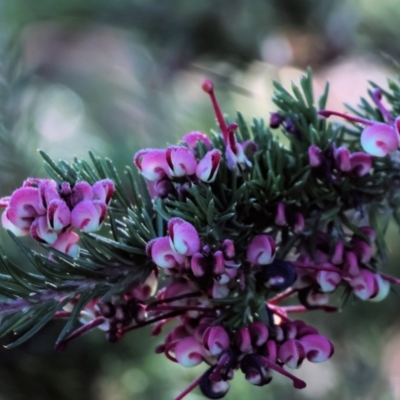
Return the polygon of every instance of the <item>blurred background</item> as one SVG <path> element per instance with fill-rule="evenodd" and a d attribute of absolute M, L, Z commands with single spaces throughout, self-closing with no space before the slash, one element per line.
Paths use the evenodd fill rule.
<path fill-rule="evenodd" d="M 396 77 L 400 55 L 400 8 L 397 0 L 318 0 L 253 0 L 156 1 L 150 0 L 0 0 L 0 107 L 7 141 L 0 143 L 0 196 L 10 194 L 28 176 L 45 176 L 37 149 L 43 149 L 53 157 L 71 160 L 74 156 L 87 158 L 87 149 L 112 158 L 119 168 L 131 163 L 134 152 L 143 147 L 164 146 L 166 142 L 173 143 L 184 134 L 195 129 L 208 133 L 215 124 L 208 98 L 199 88 L 204 77 L 213 79 L 224 111 L 232 115 L 239 109 L 249 120 L 254 116 L 267 118 L 274 108 L 270 100 L 273 79 L 289 85 L 300 77 L 308 65 L 315 70 L 315 94 L 321 93 L 326 80 L 331 82 L 330 108 L 344 110 L 343 101 L 356 106 L 360 95 L 365 95 L 369 79 L 385 86 L 386 79 Z M 154 349 L 161 339 L 150 337 L 149 331 L 135 331 L 118 344 L 109 344 L 100 332 L 93 332 L 73 342 L 65 353 L 55 353 L 52 346 L 62 324 L 54 321 L 26 344 L 14 350 L 0 350 L 0 400 L 130 400 L 173 399 L 186 385 L 203 371 L 204 367 L 186 370 L 155 354 Z M 345 312 L 337 315 L 312 314 L 306 318 L 335 343 L 336 355 L 322 366 L 305 362 L 296 373 L 309 384 L 303 391 L 295 391 L 288 380 L 277 376 L 270 385 L 261 388 L 249 386 L 238 373 L 226 399 L 372 399 L 400 399 L 400 299 L 396 292 L 385 303 L 349 303 Z M 397 267 L 400 257 L 397 232 L 393 226 L 387 239 L 391 257 L 388 272 L 400 275 Z M 6 248 L 10 243 L 3 231 L 0 239 Z M 202 399 L 196 390 L 187 400 Z"/>

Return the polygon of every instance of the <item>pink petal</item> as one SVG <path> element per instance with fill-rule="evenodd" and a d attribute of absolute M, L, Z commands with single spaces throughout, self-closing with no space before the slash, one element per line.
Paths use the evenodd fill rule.
<path fill-rule="evenodd" d="M 166 159 L 166 151 L 161 149 L 145 149 L 136 153 L 134 157 L 134 162 L 137 167 L 142 173 L 145 178 L 151 181 L 155 181 L 164 178 L 167 174 L 168 169 L 168 165 Z"/>
<path fill-rule="evenodd" d="M 201 245 L 200 238 L 194 226 L 191 224 L 179 218 L 172 218 L 168 223 L 168 231 L 170 238 L 170 243 L 172 248 L 178 253 L 183 255 L 190 256 L 194 254 L 200 250 Z"/>
<path fill-rule="evenodd" d="M 93 232 L 99 229 L 104 218 L 107 210 L 107 206 L 103 203 L 98 201 L 82 201 L 76 205 L 73 209 L 71 213 L 71 224 L 74 228 L 82 230 L 84 232 Z"/>
<path fill-rule="evenodd" d="M 172 177 L 181 177 L 189 175 L 193 175 L 196 171 L 197 166 L 197 162 L 193 154 L 190 150 L 185 147 L 181 146 L 169 146 L 166 151 L 166 160 L 169 168 L 169 172 Z"/>
<path fill-rule="evenodd" d="M 313 363 L 317 363 L 324 362 L 332 356 L 334 352 L 334 348 L 332 344 L 328 339 L 321 335 L 317 334 L 311 334 L 303 337 L 299 340 L 303 347 L 306 354 L 307 359 Z"/>
<path fill-rule="evenodd" d="M 247 249 L 247 261 L 254 265 L 266 265 L 271 263 L 275 255 L 276 246 L 274 241 L 271 236 L 265 235 L 258 235 L 253 238 L 250 243 Z"/>
<path fill-rule="evenodd" d="M 54 244 L 58 237 L 58 233 L 51 229 L 49 227 L 46 216 L 40 216 L 35 219 L 31 226 L 30 231 L 31 236 L 36 240 L 40 242 L 44 242 L 50 244 Z"/>
<path fill-rule="evenodd" d="M 65 231 L 67 232 L 60 233 L 57 240 L 51 247 L 74 258 L 78 257 L 80 250 L 79 246 L 77 244 L 79 240 L 79 236 L 74 232 L 70 231 Z"/>
<path fill-rule="evenodd" d="M 185 261 L 186 257 L 175 252 L 170 245 L 170 241 L 168 237 L 161 237 L 149 242 L 148 247 L 150 246 L 151 257 L 156 265 L 162 268 L 172 268 L 176 267 L 180 265 Z"/>
<path fill-rule="evenodd" d="M 361 144 L 364 150 L 371 155 L 379 157 L 383 157 L 395 151 L 399 146 L 399 142 L 398 133 L 393 127 L 383 123 L 376 123 L 366 127 L 363 131 L 361 135 Z"/>
<path fill-rule="evenodd" d="M 211 149 L 212 145 L 211 141 L 208 137 L 208 136 L 203 133 L 197 131 L 193 131 L 186 134 L 182 137 L 182 142 L 183 142 L 187 143 L 190 149 L 193 150 L 195 149 L 198 141 L 204 143 L 207 149 Z"/>
<path fill-rule="evenodd" d="M 212 150 L 206 153 L 206 154 L 196 167 L 196 176 L 204 182 L 209 183 L 213 182 L 215 179 L 220 165 L 221 157 L 221 153 L 217 150 Z"/>
<path fill-rule="evenodd" d="M 175 356 L 178 363 L 185 367 L 193 367 L 201 363 L 203 360 L 204 348 L 192 337 L 187 337 L 177 342 L 174 349 Z"/>
<path fill-rule="evenodd" d="M 71 221 L 71 213 L 64 200 L 58 199 L 54 199 L 48 204 L 47 215 L 47 222 L 50 229 L 58 231 L 70 225 Z"/>

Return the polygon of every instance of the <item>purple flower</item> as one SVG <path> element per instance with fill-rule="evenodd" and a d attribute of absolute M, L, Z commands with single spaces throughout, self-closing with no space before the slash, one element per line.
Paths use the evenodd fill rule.
<path fill-rule="evenodd" d="M 336 166 L 338 170 L 343 172 L 347 172 L 351 170 L 350 153 L 348 149 L 347 148 L 342 146 L 343 147 L 340 147 L 334 151 L 334 155 Z"/>
<path fill-rule="evenodd" d="M 316 145 L 311 145 L 308 149 L 308 151 L 309 163 L 312 168 L 319 167 L 322 163 L 322 153 L 321 149 L 317 146 Z"/>
<path fill-rule="evenodd" d="M 50 244 L 54 244 L 58 238 L 58 233 L 49 227 L 46 216 L 38 216 L 33 222 L 30 228 L 30 235 L 37 241 L 46 243 Z"/>
<path fill-rule="evenodd" d="M 83 201 L 79 203 L 72 209 L 71 216 L 71 224 L 73 228 L 79 229 L 86 233 L 90 232 L 94 232 L 100 229 L 100 227 L 106 215 L 107 210 L 107 206 L 103 202 L 96 200 L 92 201 Z"/>
<path fill-rule="evenodd" d="M 283 343 L 279 346 L 278 353 L 278 357 L 282 363 L 289 367 L 289 368 L 294 369 L 298 368 L 302 363 L 306 355 L 305 349 L 304 348 L 300 341 L 293 339 L 288 339 Z"/>
<path fill-rule="evenodd" d="M 203 361 L 204 349 L 201 344 L 197 342 L 195 338 L 190 336 L 182 339 L 177 342 L 174 348 L 174 351 L 177 362 L 181 365 L 185 367 L 193 367 L 199 364 Z"/>
<path fill-rule="evenodd" d="M 266 265 L 272 262 L 275 255 L 276 245 L 272 237 L 265 235 L 258 235 L 253 238 L 250 243 L 247 249 L 247 260 L 253 265 Z"/>
<path fill-rule="evenodd" d="M 75 233 L 71 231 L 67 231 L 59 234 L 57 240 L 51 247 L 74 258 L 78 257 L 80 250 L 79 246 L 77 244 L 79 240 L 79 236 Z"/>
<path fill-rule="evenodd" d="M 215 356 L 219 354 L 230 347 L 230 342 L 229 335 L 223 327 L 216 325 L 218 326 L 212 326 L 206 329 L 203 335 L 203 343 L 205 348 L 209 351 L 211 355 Z"/>
<path fill-rule="evenodd" d="M 172 218 L 168 223 L 168 230 L 170 241 L 171 248 L 175 250 L 179 254 L 189 256 L 193 255 L 200 250 L 201 245 L 199 236 L 194 226 L 180 218 Z"/>
<path fill-rule="evenodd" d="M 369 154 L 361 152 L 355 152 L 350 155 L 350 159 L 351 169 L 354 174 L 359 177 L 361 177 L 369 173 L 372 167 L 372 156 Z"/>
<path fill-rule="evenodd" d="M 166 158 L 167 164 L 169 168 L 169 174 L 173 177 L 181 177 L 189 175 L 193 175 L 196 171 L 197 166 L 197 162 L 192 152 L 188 148 L 181 146 L 169 146 L 166 151 Z"/>
<path fill-rule="evenodd" d="M 204 182 L 209 183 L 213 182 L 215 180 L 220 164 L 221 158 L 221 154 L 219 150 L 212 150 L 206 153 L 206 154 L 196 167 L 196 176 Z"/>
<path fill-rule="evenodd" d="M 182 137 L 182 142 L 188 143 L 187 144 L 192 151 L 196 148 L 197 142 L 201 142 L 204 143 L 207 149 L 210 150 L 212 149 L 212 145 L 211 141 L 208 137 L 208 136 L 201 132 L 197 131 L 193 131 L 186 134 Z"/>
<path fill-rule="evenodd" d="M 151 181 L 156 181 L 161 179 L 168 175 L 168 171 L 169 169 L 166 158 L 166 150 L 158 149 L 143 149 L 136 153 L 134 157 L 134 162 L 137 167 L 145 178 Z"/>
<path fill-rule="evenodd" d="M 366 127 L 363 131 L 361 135 L 361 144 L 364 150 L 371 155 L 379 157 L 383 157 L 393 152 L 398 149 L 399 145 L 399 131 L 400 119 L 397 117 L 395 127 L 382 123 L 375 123 L 372 125 Z"/>
<path fill-rule="evenodd" d="M 331 357 L 334 352 L 334 348 L 332 344 L 328 339 L 321 335 L 317 334 L 310 334 L 300 338 L 299 341 L 303 347 L 308 360 L 314 363 L 320 363 L 325 361 Z"/>
<path fill-rule="evenodd" d="M 47 211 L 47 221 L 49 228 L 54 230 L 59 231 L 66 227 L 70 225 L 71 221 L 71 213 L 64 200 L 58 199 L 54 199 L 48 204 Z"/>
<path fill-rule="evenodd" d="M 184 263 L 186 257 L 176 252 L 171 246 L 169 237 L 163 237 L 154 239 L 147 244 L 146 251 L 147 253 L 152 259 L 156 265 L 162 268 L 173 268 L 178 266 Z"/>

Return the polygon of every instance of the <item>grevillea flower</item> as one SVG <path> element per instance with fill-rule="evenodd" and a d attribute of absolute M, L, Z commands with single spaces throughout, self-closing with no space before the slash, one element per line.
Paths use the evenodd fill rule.
<path fill-rule="evenodd" d="M 187 144 L 192 151 L 196 148 L 197 142 L 201 142 L 205 145 L 208 150 L 212 150 L 212 145 L 211 141 L 208 137 L 208 136 L 201 132 L 197 131 L 193 131 L 186 134 L 182 137 L 182 142 L 188 143 Z"/>
<path fill-rule="evenodd" d="M 106 215 L 107 209 L 106 204 L 98 200 L 92 201 L 83 201 L 79 203 L 72 209 L 71 214 L 71 226 L 84 232 L 94 232 L 100 229 L 102 223 Z"/>
<path fill-rule="evenodd" d="M 275 241 L 270 236 L 266 235 L 258 235 L 253 238 L 248 246 L 247 251 L 247 261 L 254 265 L 266 265 L 271 263 L 275 255 L 276 249 Z"/>
<path fill-rule="evenodd" d="M 306 355 L 305 349 L 304 348 L 300 341 L 293 339 L 288 339 L 283 343 L 279 346 L 278 353 L 278 357 L 282 363 L 290 368 L 295 369 L 299 367 L 302 363 Z"/>
<path fill-rule="evenodd" d="M 178 253 L 171 247 L 169 237 L 163 237 L 154 239 L 147 244 L 146 251 L 147 253 L 152 259 L 156 265 L 162 268 L 173 268 L 178 266 L 182 264 L 185 260 L 185 256 Z"/>
<path fill-rule="evenodd" d="M 199 364 L 203 361 L 204 350 L 200 343 L 193 337 L 186 337 L 186 338 L 179 340 L 174 347 L 174 351 L 177 362 L 181 365 L 185 367 L 193 367 Z"/>
<path fill-rule="evenodd" d="M 369 173 L 372 167 L 372 156 L 369 154 L 362 152 L 355 152 L 350 155 L 350 159 L 351 169 L 354 174 L 359 177 L 365 176 L 365 175 Z"/>
<path fill-rule="evenodd" d="M 60 233 L 55 243 L 52 244 L 52 248 L 53 248 L 74 258 L 78 257 L 80 251 L 80 247 L 77 244 L 79 240 L 79 236 L 75 232 L 69 231 L 65 231 L 67 232 Z"/>
<path fill-rule="evenodd" d="M 168 230 L 170 241 L 171 248 L 175 250 L 179 254 L 183 255 L 190 256 L 194 254 L 199 251 L 201 245 L 199 236 L 194 226 L 180 218 L 172 218 L 168 223 Z"/>
<path fill-rule="evenodd" d="M 155 181 L 159 180 L 163 178 L 168 175 L 169 167 L 166 158 L 166 150 L 158 149 L 143 149 L 136 153 L 134 157 L 134 162 L 136 166 L 141 172 L 143 176 L 147 179 L 151 181 Z"/>
<path fill-rule="evenodd" d="M 192 152 L 188 148 L 181 146 L 171 146 L 166 149 L 165 155 L 169 171 L 170 176 L 175 177 L 181 177 L 189 175 L 193 175 L 196 171 L 197 166 L 197 162 Z"/>
<path fill-rule="evenodd" d="M 328 339 L 321 335 L 317 334 L 310 334 L 302 337 L 299 340 L 304 349 L 306 356 L 308 360 L 314 363 L 320 363 L 325 361 L 331 357 L 334 352 L 334 348 L 332 344 Z"/>
<path fill-rule="evenodd" d="M 362 268 L 359 275 L 353 278 L 350 282 L 350 284 L 353 289 L 353 293 L 358 297 L 363 300 L 382 301 L 388 294 L 390 289 L 390 285 L 388 281 L 383 280 L 381 276 L 370 271 Z"/>
<path fill-rule="evenodd" d="M 196 176 L 204 182 L 209 183 L 213 182 L 215 180 L 219 167 L 221 159 L 221 153 L 217 150 L 212 150 L 208 152 L 198 164 L 196 168 Z"/>
<path fill-rule="evenodd" d="M 374 156 L 383 157 L 397 150 L 399 145 L 400 118 L 392 119 L 386 123 L 377 122 L 357 117 L 350 116 L 339 112 L 324 110 L 320 110 L 319 114 L 324 117 L 328 117 L 334 115 L 338 116 L 353 122 L 357 122 L 366 125 L 361 135 L 361 145 L 366 152 Z"/>
<path fill-rule="evenodd" d="M 308 149 L 308 151 L 309 163 L 312 168 L 319 167 L 322 163 L 322 153 L 321 149 L 317 146 L 316 145 L 311 145 Z"/>
<path fill-rule="evenodd" d="M 230 347 L 230 342 L 229 335 L 223 327 L 219 326 L 211 326 L 204 331 L 203 338 L 203 342 L 204 346 L 210 353 L 210 354 L 214 356 L 218 355 Z"/>
<path fill-rule="evenodd" d="M 346 172 L 351 170 L 350 154 L 349 150 L 345 147 L 341 146 L 343 147 L 340 147 L 334 151 L 334 155 L 336 164 L 336 167 L 341 171 Z"/>

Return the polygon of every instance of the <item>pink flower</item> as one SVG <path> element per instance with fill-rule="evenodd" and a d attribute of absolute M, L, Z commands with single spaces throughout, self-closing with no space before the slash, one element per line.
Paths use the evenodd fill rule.
<path fill-rule="evenodd" d="M 206 329 L 203 335 L 203 343 L 205 348 L 209 351 L 211 355 L 215 356 L 219 354 L 230 347 L 230 340 L 228 334 L 223 327 L 216 325 L 217 326 L 212 326 Z"/>
<path fill-rule="evenodd" d="M 93 193 L 92 186 L 88 183 L 84 181 L 80 181 L 75 184 L 72 190 L 70 188 L 70 203 L 72 208 L 76 206 L 79 203 L 83 201 L 89 201 L 93 200 Z"/>
<path fill-rule="evenodd" d="M 320 166 L 322 162 L 322 153 L 321 149 L 317 146 L 316 145 L 312 145 L 308 148 L 308 152 L 309 162 L 310 166 L 314 168 Z"/>
<path fill-rule="evenodd" d="M 253 238 L 250 243 L 247 249 L 247 260 L 253 265 L 266 265 L 271 263 L 275 255 L 276 247 L 274 240 L 270 236 L 266 235 L 258 235 Z"/>
<path fill-rule="evenodd" d="M 325 361 L 331 357 L 334 352 L 334 348 L 332 344 L 328 339 L 321 335 L 317 334 L 311 334 L 301 337 L 299 340 L 304 349 L 306 356 L 308 360 L 314 363 L 320 363 Z"/>
<path fill-rule="evenodd" d="M 319 285 L 322 292 L 330 292 L 334 291 L 339 284 L 341 282 L 342 278 L 340 274 L 336 272 L 328 271 L 320 270 L 322 271 L 318 271 L 316 279 Z"/>
<path fill-rule="evenodd" d="M 375 123 L 372 125 L 366 127 L 363 131 L 361 135 L 361 144 L 364 150 L 371 155 L 379 157 L 383 157 L 395 151 L 399 146 L 399 135 L 398 128 L 400 119 L 396 119 L 396 128 L 384 123 Z"/>
<path fill-rule="evenodd" d="M 196 171 L 196 176 L 204 182 L 209 183 L 213 182 L 215 180 L 219 167 L 221 159 L 221 153 L 217 150 L 212 150 L 206 153 L 206 154 L 197 166 Z"/>
<path fill-rule="evenodd" d="M 36 240 L 40 242 L 44 242 L 50 244 L 54 244 L 58 238 L 58 233 L 49 227 L 46 216 L 38 216 L 33 222 L 30 228 L 30 235 Z"/>
<path fill-rule="evenodd" d="M 156 265 L 162 268 L 173 268 L 178 266 L 184 263 L 186 257 L 176 252 L 171 248 L 169 237 L 163 237 L 154 239 L 147 244 L 146 251 L 147 253 L 152 259 Z"/>
<path fill-rule="evenodd" d="M 64 200 L 58 199 L 54 199 L 48 204 L 47 211 L 47 221 L 49 228 L 58 231 L 70 225 L 71 221 L 71 213 Z"/>
<path fill-rule="evenodd" d="M 171 248 L 175 250 L 179 254 L 183 255 L 190 256 L 194 254 L 199 251 L 201 245 L 199 236 L 194 226 L 180 218 L 172 218 L 168 223 L 168 230 L 170 241 Z"/>
<path fill-rule="evenodd" d="M 169 172 L 172 177 L 181 177 L 189 175 L 193 175 L 196 171 L 197 166 L 197 162 L 193 154 L 190 150 L 185 147 L 181 146 L 169 146 L 166 151 L 166 161 L 169 168 Z"/>
<path fill-rule="evenodd" d="M 251 340 L 251 336 L 248 328 L 246 327 L 242 327 L 237 331 L 236 336 L 236 343 L 241 353 L 249 353 L 253 351 L 252 343 Z"/>
<path fill-rule="evenodd" d="M 359 177 L 361 177 L 367 174 L 371 170 L 372 166 L 372 156 L 366 153 L 360 152 L 355 152 L 350 155 L 350 159 L 351 169 L 354 174 Z"/>
<path fill-rule="evenodd" d="M 295 369 L 299 367 L 303 361 L 306 355 L 305 349 L 304 348 L 300 341 L 293 339 L 289 339 L 279 346 L 278 353 L 278 357 L 282 363 L 290 368 Z"/>
<path fill-rule="evenodd" d="M 79 236 L 75 233 L 71 231 L 65 231 L 67 232 L 60 233 L 57 240 L 51 247 L 74 258 L 78 257 L 80 250 L 79 246 L 77 244 L 79 240 Z"/>
<path fill-rule="evenodd" d="M 200 343 L 197 342 L 195 338 L 190 336 L 182 339 L 177 342 L 174 349 L 175 356 L 178 363 L 185 367 L 193 367 L 199 364 L 203 361 L 204 350 Z"/>
<path fill-rule="evenodd" d="M 104 179 L 97 182 L 92 186 L 93 196 L 93 200 L 98 200 L 106 204 L 108 204 L 110 201 L 113 195 L 115 190 L 115 186 L 113 181 L 109 179 Z"/>
<path fill-rule="evenodd" d="M 259 321 L 251 323 L 248 327 L 248 330 L 250 335 L 252 344 L 257 347 L 261 346 L 267 342 L 269 335 L 269 331 L 267 326 L 263 323 Z"/>
<path fill-rule="evenodd" d="M 200 142 L 204 143 L 207 149 L 211 150 L 212 146 L 212 144 L 208 136 L 201 132 L 197 131 L 193 131 L 186 134 L 182 137 L 182 142 L 183 142 L 187 143 L 190 149 L 190 150 L 194 150 L 196 148 L 197 142 L 201 141 Z"/>
<path fill-rule="evenodd" d="M 137 167 L 145 178 L 151 181 L 156 181 L 161 179 L 165 177 L 168 173 L 168 166 L 166 158 L 166 151 L 159 149 L 143 149 L 136 153 L 134 157 L 134 162 Z"/>
<path fill-rule="evenodd" d="M 106 215 L 107 210 L 107 206 L 103 202 L 96 200 L 92 201 L 83 201 L 79 203 L 72 209 L 71 216 L 71 224 L 74 228 L 82 230 L 84 232 L 94 232 L 100 229 L 100 227 Z"/>
<path fill-rule="evenodd" d="M 350 154 L 349 150 L 345 147 L 340 147 L 334 151 L 334 155 L 336 164 L 336 166 L 339 170 L 343 172 L 347 172 L 351 170 L 350 155 Z"/>
<path fill-rule="evenodd" d="M 285 226 L 287 223 L 285 213 L 285 204 L 281 203 L 278 203 L 277 207 L 275 220 L 275 224 L 279 226 Z"/>
<path fill-rule="evenodd" d="M 362 300 L 366 300 L 379 301 L 383 300 L 388 294 L 390 289 L 390 283 L 382 278 L 379 274 L 376 274 L 366 269 L 362 269 L 359 275 L 354 278 L 350 281 L 350 284 L 353 289 L 354 294 Z"/>

